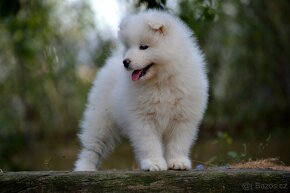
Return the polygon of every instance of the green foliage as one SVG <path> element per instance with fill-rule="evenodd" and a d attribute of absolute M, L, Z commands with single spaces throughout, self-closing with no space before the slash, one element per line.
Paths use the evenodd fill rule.
<path fill-rule="evenodd" d="M 289 40 L 290 28 L 286 20 L 290 7 L 288 1 L 275 1 L 275 2 L 259 0 L 255 1 L 227 0 L 223 1 L 215 0 L 185 0 L 181 2 L 181 10 L 180 14 L 181 18 L 193 28 L 203 48 L 208 62 L 211 87 L 209 108 L 205 123 L 208 126 L 212 125 L 214 127 L 217 125 L 224 128 L 251 128 L 261 131 L 273 127 L 285 128 L 290 123 L 288 118 L 290 103 L 288 99 L 290 93 L 289 80 L 290 65 L 289 67 L 290 56 L 287 52 L 290 48 L 288 44 Z"/>
<path fill-rule="evenodd" d="M 219 154 L 212 157 L 208 160 L 208 163 L 212 165 L 223 165 L 227 163 L 237 162 L 242 161 L 242 157 L 243 159 L 246 155 L 246 148 L 244 153 L 237 153 L 236 151 L 231 149 L 233 144 L 233 137 L 228 134 L 230 133 L 218 131 L 216 140 L 213 141 L 214 144 L 217 145 L 220 152 L 226 152 L 224 153 L 219 153 Z M 245 146 L 244 146 L 245 148 L 247 147 Z"/>
<path fill-rule="evenodd" d="M 79 20 L 74 26 L 68 35 L 58 27 L 62 23 L 59 19 L 51 15 L 58 5 L 56 1 L 47 2 L 34 0 L 32 1 L 21 1 L 19 10 L 10 12 L 2 15 L 0 22 L 0 67 L 1 71 L 0 76 L 0 82 L 1 97 L 0 103 L 1 107 L 0 116 L 0 165 L 6 167 L 7 162 L 12 169 L 24 167 L 20 160 L 13 162 L 12 158 L 19 151 L 28 148 L 34 151 L 35 140 L 40 140 L 41 136 L 45 136 L 46 140 L 53 139 L 56 133 L 76 132 L 78 125 L 78 121 L 80 117 L 89 84 L 80 81 L 76 73 L 78 49 L 72 44 L 76 43 L 83 38 L 83 33 L 86 24 L 90 24 L 88 21 L 80 22 L 88 18 L 79 16 Z M 78 10 L 82 13 L 90 13 L 83 10 Z M 84 5 L 79 7 L 88 10 Z M 6 4 L 1 4 L 1 6 L 6 6 Z"/>
<path fill-rule="evenodd" d="M 242 146 L 237 148 L 234 143 L 237 143 L 238 138 L 234 139 L 228 132 L 223 132 L 219 131 L 218 130 L 216 139 L 212 143 L 217 146 L 219 151 L 219 153 L 218 154 L 211 157 L 209 159 L 206 163 L 209 165 L 217 165 L 221 166 L 229 164 L 242 162 L 254 160 L 259 159 L 264 159 L 263 154 L 264 156 L 265 152 L 269 146 L 271 141 L 272 136 L 270 135 L 261 141 L 259 143 L 255 141 L 251 143 L 239 143 L 239 146 Z"/>
<path fill-rule="evenodd" d="M 49 1 L 33 0 L 12 0 L 10 1 L 0 1 L 0 89 L 1 93 L 0 108 L 0 167 L 4 169 L 19 170 L 24 169 L 28 170 L 37 168 L 30 160 L 36 160 L 44 151 L 39 146 L 54 148 L 51 152 L 55 152 L 61 143 L 67 150 L 72 148 L 68 143 L 73 144 L 76 139 L 76 133 L 85 103 L 88 90 L 97 69 L 103 65 L 105 60 L 109 55 L 113 44 L 111 40 L 105 41 L 97 34 L 98 47 L 89 47 L 90 40 L 86 39 L 86 35 L 89 31 L 97 32 L 91 8 L 87 1 L 74 1 L 71 7 L 67 7 L 64 1 L 53 0 Z M 221 129 L 225 132 L 217 132 L 217 139 L 215 143 L 225 153 L 214 156 L 208 161 L 212 163 L 227 163 L 245 160 L 256 156 L 262 157 L 264 151 L 268 148 L 269 140 L 259 144 L 255 148 L 255 156 L 249 150 L 254 148 L 246 143 L 237 150 L 233 146 L 243 129 L 253 139 L 270 134 L 274 137 L 277 132 L 281 136 L 285 136 L 289 129 L 290 89 L 289 41 L 290 27 L 288 20 L 290 5 L 289 1 L 237 0 L 180 0 L 179 15 L 193 30 L 203 50 L 208 63 L 210 84 L 210 99 L 208 108 L 201 132 L 207 130 L 211 133 Z M 133 2 L 136 8 L 159 8 L 166 4 L 166 0 L 159 0 L 149 1 L 141 0 Z M 83 61 L 79 59 L 79 54 L 83 47 L 92 61 Z M 45 165 L 53 164 L 52 154 L 42 159 Z M 28 161 L 23 161 L 24 155 Z"/>
<path fill-rule="evenodd" d="M 165 8 L 166 0 L 139 0 L 135 2 L 135 6 L 138 8 L 139 7 L 145 6 L 148 9 L 163 9 Z"/>

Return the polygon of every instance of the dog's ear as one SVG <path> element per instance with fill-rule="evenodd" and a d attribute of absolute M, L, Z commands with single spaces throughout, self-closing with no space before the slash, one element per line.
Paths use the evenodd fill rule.
<path fill-rule="evenodd" d="M 164 35 L 165 33 L 165 26 L 163 24 L 156 22 L 149 22 L 148 24 L 151 29 L 157 32 L 159 32 L 159 33 Z"/>

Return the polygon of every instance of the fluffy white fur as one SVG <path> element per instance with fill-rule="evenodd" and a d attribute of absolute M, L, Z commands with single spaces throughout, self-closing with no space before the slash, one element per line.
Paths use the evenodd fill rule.
<path fill-rule="evenodd" d="M 81 126 L 82 130 L 79 136 L 82 144 L 82 148 L 75 166 L 75 171 L 89 171 L 96 170 L 103 158 L 113 149 L 115 141 L 121 133 L 129 138 L 135 151 L 136 157 L 142 170 L 154 171 L 171 169 L 180 170 L 186 170 L 191 168 L 191 162 L 189 156 L 191 146 L 197 137 L 198 127 L 206 108 L 208 95 L 208 84 L 203 56 L 197 45 L 192 33 L 188 27 L 176 17 L 162 11 L 152 10 L 132 15 L 124 19 L 120 25 L 119 36 L 120 44 L 98 74 L 91 90 Z M 144 76 L 137 79 L 132 77 L 133 71 L 143 69 L 150 64 L 152 65 Z M 129 58 L 130 62 L 126 70 L 122 62 L 122 61 Z M 146 49 L 140 49 L 140 45 L 149 47 Z"/>

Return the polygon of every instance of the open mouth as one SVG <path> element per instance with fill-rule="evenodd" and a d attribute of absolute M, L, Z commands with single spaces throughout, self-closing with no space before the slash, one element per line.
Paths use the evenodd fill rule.
<path fill-rule="evenodd" d="M 133 81 L 137 81 L 138 80 L 147 73 L 147 72 L 153 64 L 153 63 L 150 64 L 145 67 L 145 68 L 137 70 L 135 70 L 132 72 L 132 76 L 131 77 Z"/>

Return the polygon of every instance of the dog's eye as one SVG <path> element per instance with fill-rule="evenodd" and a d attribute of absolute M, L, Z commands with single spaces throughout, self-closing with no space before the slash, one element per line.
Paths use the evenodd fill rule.
<path fill-rule="evenodd" d="M 145 50 L 150 47 L 147 45 L 140 45 L 139 48 L 141 50 Z"/>

